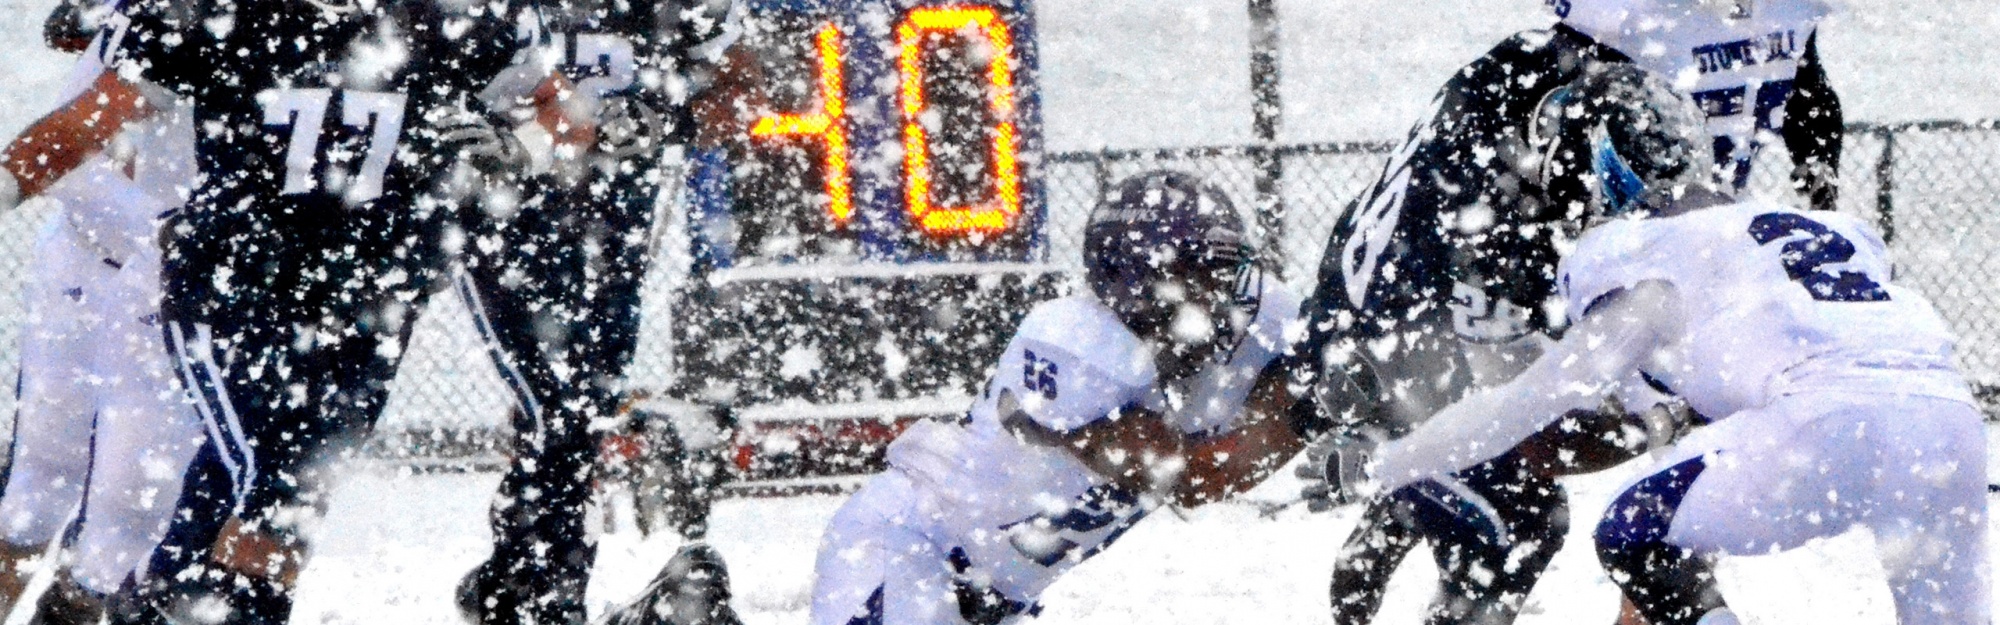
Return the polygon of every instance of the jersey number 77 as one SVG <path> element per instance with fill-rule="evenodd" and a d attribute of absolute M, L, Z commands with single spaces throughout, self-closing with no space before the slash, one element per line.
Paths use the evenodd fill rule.
<path fill-rule="evenodd" d="M 392 161 L 402 128 L 406 99 L 405 94 L 316 88 L 284 88 L 265 90 L 256 97 L 264 112 L 263 123 L 267 126 L 291 126 L 286 150 L 283 195 L 309 193 L 318 186 L 313 171 L 322 153 L 327 108 L 337 99 L 342 112 L 340 124 L 356 132 L 366 132 L 369 139 L 365 155 L 344 188 L 338 190 L 350 204 L 357 204 L 377 198 L 382 194 L 385 174 Z"/>

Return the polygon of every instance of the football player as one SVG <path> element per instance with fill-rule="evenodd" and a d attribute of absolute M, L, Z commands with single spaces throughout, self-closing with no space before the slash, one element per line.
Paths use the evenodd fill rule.
<path fill-rule="evenodd" d="M 621 379 L 636 347 L 641 311 L 639 289 L 648 269 L 655 206 L 667 175 L 666 146 L 686 143 L 693 133 L 687 101 L 707 86 L 723 53 L 737 37 L 739 14 L 732 0 L 681 0 L 645 3 L 562 0 L 543 4 L 542 12 L 560 69 L 574 87 L 563 103 L 592 119 L 597 139 L 578 154 L 556 154 L 547 172 L 527 177 L 521 197 L 501 197 L 477 213 L 458 288 L 486 339 L 501 376 L 514 393 L 512 458 L 491 515 L 494 543 L 492 555 L 462 581 L 458 598 L 461 611 L 474 623 L 585 623 L 583 597 L 596 550 L 585 520 L 599 446 L 591 427 L 617 415 Z"/>
<path fill-rule="evenodd" d="M 445 256 L 443 229 L 458 217 L 437 181 L 454 162 L 496 170 L 507 150 L 473 96 L 511 61 L 540 21 L 531 6 L 410 0 L 381 2 L 129 0 L 113 16 L 122 23 L 117 62 L 72 103 L 33 126 L 10 147 L 6 162 L 23 192 L 36 192 L 60 169 L 73 167 L 75 145 L 100 145 L 115 128 L 148 112 L 143 83 L 156 84 L 192 102 L 199 178 L 190 200 L 164 227 L 164 334 L 207 435 L 187 472 L 165 540 L 110 602 L 114 622 L 171 622 L 192 608 L 223 622 L 283 622 L 303 556 L 296 534 L 317 512 L 324 459 L 366 432 L 380 412 L 412 320 Z"/>
<path fill-rule="evenodd" d="M 859 623 L 991 625 L 1039 610 L 1038 595 L 1064 573 L 1109 546 L 1133 525 L 1163 506 L 1197 506 L 1251 486 L 1294 453 L 1317 424 L 1288 420 L 1287 327 L 1294 325 L 1295 300 L 1257 268 L 1239 215 L 1220 191 L 1185 173 L 1153 172 L 1127 179 L 1110 191 L 1088 219 L 1084 255 L 1091 292 L 1043 302 L 1026 315 L 969 414 L 957 422 L 918 422 L 890 445 L 888 470 L 871 480 L 835 514 L 820 545 L 810 622 L 820 625 Z M 733 623 L 721 562 L 703 547 L 682 552 L 640 600 L 613 615 L 616 623 Z"/>
<path fill-rule="evenodd" d="M 103 601 L 162 537 L 173 508 L 168 498 L 179 491 L 180 477 L 202 436 L 199 419 L 181 398 L 158 324 L 160 254 L 156 245 L 158 219 L 181 204 L 193 177 L 193 127 L 187 109 L 169 102 L 164 113 L 125 128 L 108 147 L 59 180 L 44 193 L 62 204 L 40 231 L 30 266 L 17 412 L 0 511 L 0 614 L 16 604 L 26 587 L 26 566 L 60 538 L 73 517 L 77 526 L 68 538 L 66 563 L 34 609 L 36 623 L 95 623 Z M 118 28 L 102 32 L 78 62 L 62 100 L 80 93 L 102 72 Z M 74 6 L 50 19 L 78 17 Z"/>
<path fill-rule="evenodd" d="M 1832 207 L 1841 138 L 1840 108 L 1817 59 L 1814 28 L 1827 9 L 1815 0 L 1550 0 L 1562 20 L 1550 29 L 1517 34 L 1452 76 L 1433 104 L 1433 111 L 1392 155 L 1377 182 L 1351 205 L 1337 224 L 1319 270 L 1318 285 L 1301 312 L 1310 319 L 1307 340 L 1298 351 L 1323 363 L 1322 387 L 1373 406 L 1368 432 L 1329 439 L 1316 447 L 1302 473 L 1315 480 L 1339 473 L 1350 443 L 1400 433 L 1474 388 L 1503 382 L 1532 360 L 1548 337 L 1559 335 L 1562 316 L 1554 280 L 1558 249 L 1581 215 L 1547 201 L 1513 164 L 1534 158 L 1523 141 L 1530 118 L 1551 92 L 1602 66 L 1628 64 L 1655 70 L 1701 105 L 1711 139 L 1704 147 L 1734 186 L 1746 184 L 1750 157 L 1759 145 L 1782 139 L 1794 157 L 1794 181 L 1820 208 Z M 1333 610 L 1337 623 L 1367 623 L 1378 609 L 1387 580 L 1411 548 L 1428 541 L 1441 571 L 1441 587 L 1429 610 L 1433 622 L 1510 622 L 1562 541 L 1567 525 L 1567 499 L 1554 475 L 1615 462 L 1635 451 L 1599 446 L 1589 454 L 1576 454 L 1590 437 L 1545 441 L 1449 477 L 1369 499 L 1359 529 L 1348 539 L 1332 579 Z M 1343 501 L 1322 483 L 1308 487 L 1319 505 Z M 1550 451 L 1570 451 L 1556 456 L 1590 466 L 1559 467 L 1544 461 Z M 1636 410 L 1654 403 L 1627 397 Z"/>
<path fill-rule="evenodd" d="M 1708 558 L 1719 553 L 1766 554 L 1861 526 L 1872 530 L 1900 623 L 1972 625 L 1990 623 L 1986 553 L 1985 437 L 1982 413 L 1953 361 L 1955 339 L 1928 299 L 1890 282 L 1889 251 L 1869 225 L 1848 215 L 1799 209 L 1769 200 L 1733 201 L 1693 154 L 1702 148 L 1690 122 L 1697 113 L 1655 78 L 1646 115 L 1635 117 L 1626 105 L 1584 102 L 1544 113 L 1548 154 L 1571 154 L 1587 171 L 1590 227 L 1561 265 L 1560 282 L 1572 322 L 1562 339 L 1509 383 L 1473 393 L 1380 450 L 1373 474 L 1388 488 L 1464 469 L 1502 452 L 1564 412 L 1597 406 L 1634 372 L 1714 419 L 1663 454 L 1654 469 L 1627 486 L 1595 529 L 1600 560 L 1644 619 L 1653 625 L 1732 625 L 1738 622 L 1714 587 Z"/>

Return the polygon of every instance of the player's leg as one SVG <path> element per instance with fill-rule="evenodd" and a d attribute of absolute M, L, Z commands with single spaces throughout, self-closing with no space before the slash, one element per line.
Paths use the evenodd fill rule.
<path fill-rule="evenodd" d="M 582 593 L 595 552 L 584 518 L 596 447 L 577 411 L 563 410 L 564 403 L 581 400 L 560 392 L 556 374 L 537 351 L 537 321 L 546 321 L 535 309 L 548 311 L 543 301 L 513 296 L 498 284 L 504 272 L 469 268 L 459 281 L 459 293 L 475 316 L 495 364 L 515 396 L 515 406 L 509 411 L 512 456 L 489 516 L 493 537 L 493 553 L 461 582 L 457 598 L 462 612 L 475 623 L 582 622 Z"/>
<path fill-rule="evenodd" d="M 332 457 L 365 435 L 386 402 L 386 386 L 398 365 L 397 352 L 384 346 L 406 344 L 412 315 L 392 313 L 422 307 L 422 280 L 402 282 L 409 291 L 358 292 L 352 300 L 287 301 L 288 295 L 251 302 L 251 293 L 232 307 L 196 308 L 171 297 L 176 282 L 170 278 L 166 331 L 174 363 L 208 435 L 185 477 L 175 516 L 161 547 L 155 549 L 142 584 L 117 599 L 116 622 L 146 622 L 195 605 L 209 605 L 223 623 L 283 622 L 290 614 L 292 591 L 307 552 L 301 530 L 323 512 L 324 484 Z M 328 266 L 326 284 L 379 284 L 381 267 Z"/>
<path fill-rule="evenodd" d="M 913 528 L 917 491 L 908 478 L 893 469 L 874 478 L 842 506 L 828 526 L 818 551 L 809 625 L 966 625 L 970 623 L 963 613 L 964 594 L 951 575 L 951 556 Z"/>
<path fill-rule="evenodd" d="M 66 578 L 38 609 L 38 614 L 56 620 L 96 620 L 84 617 L 101 610 L 102 598 L 113 593 L 165 536 L 185 469 L 206 433 L 179 387 L 158 325 L 159 271 L 156 254 L 132 256 L 96 302 L 105 321 L 96 341 L 99 370 L 106 373 L 99 394 L 99 417 L 92 453 L 93 468 Z"/>
<path fill-rule="evenodd" d="M 1905 483 L 1888 488 L 1884 476 L 1924 465 L 1922 457 L 1897 448 L 1895 435 L 1922 420 L 1923 410 L 1897 406 L 1888 396 L 1791 395 L 1763 408 L 1743 412 L 1693 433 L 1656 472 L 1638 481 L 1616 500 L 1596 532 L 1601 559 L 1639 612 L 1653 625 L 1690 624 L 1727 608 L 1714 586 L 1706 558 L 1725 553 L 1762 553 L 1795 548 L 1812 539 L 1840 534 L 1871 519 L 1878 509 L 1891 510 L 1922 496 Z M 1957 503 L 1979 503 L 1964 493 L 1983 494 L 1983 475 L 1962 480 Z M 1902 622 L 1956 623 L 1962 621 L 1903 613 Z M 1895 418 L 1874 422 L 1883 403 L 1891 404 Z M 1949 511 L 1918 506 L 1927 514 L 1950 517 Z M 1936 582 L 1929 571 L 1919 574 L 1926 584 Z M 1967 460 L 1962 454 L 1951 454 L 1953 464 Z"/>
<path fill-rule="evenodd" d="M 1426 622 L 1433 625 L 1510 623 L 1519 615 L 1528 596 L 1557 551 L 1562 547 L 1568 527 L 1567 495 L 1553 479 L 1528 471 L 1518 455 L 1510 454 L 1444 479 L 1420 483 L 1398 493 L 1409 504 L 1414 524 L 1431 545 L 1433 557 L 1439 568 L 1439 589 L 1430 606 Z"/>
<path fill-rule="evenodd" d="M 0 612 L 15 603 L 27 582 L 21 567 L 41 554 L 58 537 L 80 503 L 90 468 L 90 445 L 96 411 L 90 348 L 95 328 L 91 303 L 98 284 L 116 272 L 84 247 L 59 213 L 43 229 L 38 239 L 26 296 L 29 315 L 23 335 L 21 368 L 17 382 L 18 401 L 4 491 L 0 498 L 0 577 Z"/>
<path fill-rule="evenodd" d="M 467 580 L 460 604 L 483 623 L 579 622 L 596 543 L 585 523 L 598 451 L 598 437 L 588 429 L 591 423 L 617 414 L 619 385 L 636 346 L 640 315 L 639 288 L 648 265 L 645 247 L 651 224 L 652 185 L 638 184 L 605 190 L 594 184 L 574 189 L 547 189 L 508 223 L 494 225 L 501 247 L 469 259 L 460 294 L 476 312 L 497 366 L 517 394 L 513 458 L 493 512 L 494 554 Z"/>
<path fill-rule="evenodd" d="M 1421 540 L 1412 524 L 1407 505 L 1403 499 L 1385 495 L 1370 500 L 1337 557 L 1330 587 L 1333 621 L 1340 625 L 1364 625 L 1373 621 L 1385 593 L 1388 581 L 1405 557 Z"/>
<path fill-rule="evenodd" d="M 1697 455 L 1652 473 L 1627 488 L 1613 502 L 1594 531 L 1599 560 L 1621 590 L 1631 610 L 1651 625 L 1693 623 L 1708 613 L 1727 609 L 1715 581 L 1710 557 L 1670 542 L 1666 539 L 1689 488 L 1707 467 L 1705 461 Z"/>
<path fill-rule="evenodd" d="M 1862 434 L 1871 442 L 1875 458 L 1864 464 L 1882 468 L 1871 473 L 1873 494 L 1863 501 L 1865 523 L 1874 531 L 1876 547 L 1897 605 L 1899 623 L 1990 623 L 1990 607 L 1985 474 L 1986 442 L 1982 417 L 1975 407 L 1954 401 L 1911 397 L 1898 399 L 1896 408 L 1871 410 L 1882 417 L 1842 424 L 1834 431 Z"/>
<path fill-rule="evenodd" d="M 514 239 L 496 256 L 471 264 L 460 283 L 460 295 L 473 310 L 495 363 L 517 398 L 510 416 L 512 457 L 489 517 L 494 539 L 492 554 L 468 577 L 460 592 L 461 608 L 478 623 L 581 622 L 584 615 L 582 597 L 595 556 L 595 541 L 585 521 L 597 453 L 596 436 L 587 430 L 591 419 L 613 414 L 612 397 L 584 378 L 598 368 L 578 362 L 587 328 L 578 322 L 593 318 L 567 295 L 582 288 L 578 273 L 561 271 L 555 257 L 575 253 L 548 236 L 534 237 L 538 254 L 522 254 L 517 246 L 529 241 Z M 549 208 L 526 212 L 515 225 L 524 228 Z M 509 280 L 508 273 L 532 278 Z"/>

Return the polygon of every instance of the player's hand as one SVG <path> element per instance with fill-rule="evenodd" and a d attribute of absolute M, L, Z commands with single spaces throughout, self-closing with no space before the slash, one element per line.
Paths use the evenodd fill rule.
<path fill-rule="evenodd" d="M 1337 432 L 1321 437 L 1308 446 L 1304 460 L 1295 474 L 1303 480 L 1301 498 L 1307 502 L 1309 510 L 1318 512 L 1363 500 L 1372 495 L 1375 485 L 1369 475 L 1367 467 L 1379 442 L 1374 435 L 1356 432 Z"/>
<path fill-rule="evenodd" d="M 665 114 L 638 97 L 623 95 L 613 95 L 602 99 L 596 117 L 598 121 L 597 147 L 600 152 L 614 158 L 622 158 L 660 150 L 671 128 Z"/>
<path fill-rule="evenodd" d="M 513 134 L 502 129 L 486 116 L 461 109 L 448 113 L 436 126 L 440 149 L 471 165 L 481 173 L 494 175 L 517 171 L 526 166 L 528 159 L 526 152 Z"/>
<path fill-rule="evenodd" d="M 1704 421 L 1682 400 L 1675 398 L 1655 405 L 1631 418 L 1627 422 L 1634 422 L 1641 427 L 1645 435 L 1647 450 L 1659 449 L 1671 445 Z"/>

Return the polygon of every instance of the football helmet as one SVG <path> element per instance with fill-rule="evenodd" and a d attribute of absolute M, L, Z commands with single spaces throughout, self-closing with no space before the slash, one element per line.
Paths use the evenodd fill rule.
<path fill-rule="evenodd" d="M 1706 137 L 1700 111 L 1659 77 L 1627 63 L 1596 64 L 1580 77 L 1550 92 L 1541 102 L 1528 129 L 1528 143 L 1535 155 L 1533 178 L 1551 204 L 1572 219 L 1614 217 L 1640 209 L 1659 209 L 1697 185 L 1715 189 L 1716 170 L 1702 147 Z"/>
<path fill-rule="evenodd" d="M 1133 332 L 1162 348 L 1159 374 L 1164 378 L 1176 377 L 1240 341 L 1239 331 L 1254 318 L 1262 278 L 1241 217 L 1224 192 L 1192 174 L 1165 170 L 1140 173 L 1115 185 L 1093 209 L 1085 228 L 1084 257 L 1087 279 L 1093 293 Z"/>

